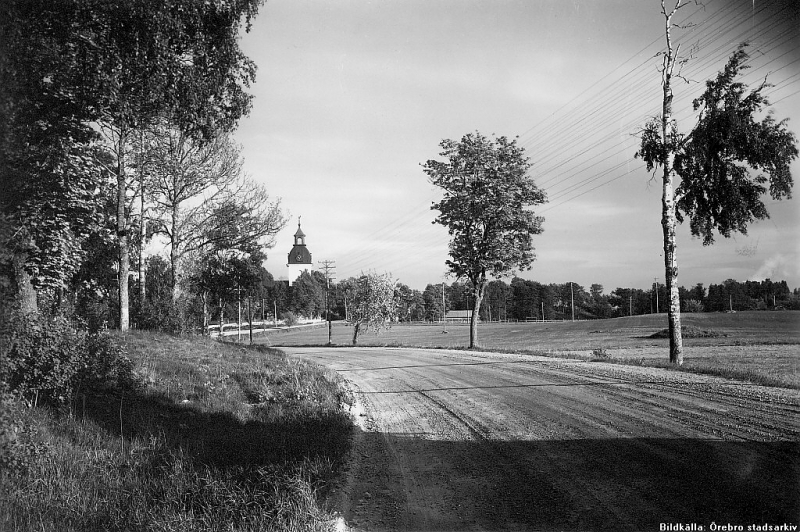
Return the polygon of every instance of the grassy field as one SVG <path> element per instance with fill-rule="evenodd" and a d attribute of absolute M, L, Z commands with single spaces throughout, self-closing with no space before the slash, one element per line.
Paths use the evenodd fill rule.
<path fill-rule="evenodd" d="M 800 311 L 683 314 L 681 324 L 688 329 L 684 339 L 685 351 L 684 370 L 722 375 L 769 385 L 800 387 Z M 652 337 L 667 328 L 666 314 L 659 314 L 590 321 L 543 323 L 486 323 L 479 325 L 479 343 L 483 349 L 596 359 L 596 353 L 601 351 L 613 362 L 663 366 L 668 357 L 669 339 Z M 377 335 L 367 333 L 359 338 L 359 344 L 366 346 L 418 346 L 444 348 L 462 348 L 468 345 L 469 330 L 467 325 L 448 324 L 444 334 L 442 324 L 414 325 L 399 324 Z M 273 346 L 324 345 L 327 341 L 327 328 L 321 328 L 270 332 L 258 338 L 258 342 Z M 336 345 L 350 345 L 352 329 L 342 323 L 334 323 L 332 341 Z"/>
<path fill-rule="evenodd" d="M 0 465 L 0 530 L 127 531 L 200 531 L 327 530 L 334 517 L 319 504 L 349 450 L 352 422 L 342 406 L 351 399 L 336 382 L 336 378 L 311 365 L 288 359 L 276 350 L 249 348 L 205 339 L 132 332 L 117 339 L 125 344 L 143 384 L 141 391 L 124 395 L 110 393 L 80 398 L 66 411 L 27 407 L 6 395 L 0 410 L 0 455 L 7 463 Z"/>

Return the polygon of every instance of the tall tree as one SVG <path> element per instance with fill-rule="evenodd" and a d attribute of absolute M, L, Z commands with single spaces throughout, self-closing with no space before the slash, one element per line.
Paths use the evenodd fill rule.
<path fill-rule="evenodd" d="M 219 219 L 219 208 L 227 202 L 246 205 L 251 214 L 256 214 L 260 218 L 254 226 L 258 235 L 247 235 L 250 240 L 269 237 L 268 247 L 272 243 L 271 237 L 285 224 L 279 201 L 270 201 L 266 191 L 242 178 L 240 152 L 227 134 L 223 133 L 208 142 L 202 142 L 173 127 L 161 125 L 150 130 L 151 144 L 148 158 L 156 168 L 152 172 L 150 191 L 156 206 L 157 219 L 156 231 L 165 235 L 169 240 L 173 295 L 176 300 L 179 292 L 179 261 L 185 255 L 209 245 L 208 237 L 213 234 L 207 227 L 211 221 L 221 224 L 241 223 L 241 219 Z M 242 217 L 245 212 L 240 209 L 237 214 Z"/>
<path fill-rule="evenodd" d="M 0 210 L 8 227 L 7 238 L 0 238 L 0 266 L 21 303 L 28 311 L 37 312 L 36 290 L 62 289 L 79 266 L 82 258 L 81 245 L 99 222 L 97 192 L 107 177 L 94 162 L 92 142 L 97 136 L 88 123 L 97 117 L 93 91 L 97 80 L 96 72 L 83 56 L 87 45 L 83 36 L 74 30 L 76 22 L 69 12 L 61 13 L 61 2 L 9 0 L 0 4 L 0 160 Z"/>
<path fill-rule="evenodd" d="M 59 124 L 77 124 L 72 130 L 92 134 L 89 123 L 100 125 L 108 138 L 114 162 L 104 166 L 115 175 L 117 186 L 117 234 L 119 247 L 120 329 L 128 328 L 129 222 L 126 209 L 129 174 L 131 134 L 157 117 L 169 120 L 198 138 L 210 139 L 218 132 L 232 129 L 239 118 L 249 110 L 251 96 L 244 90 L 254 78 L 255 65 L 240 52 L 237 36 L 242 19 L 248 24 L 262 0 L 220 3 L 191 0 L 164 2 L 157 0 L 139 0 L 128 2 L 10 0 L 3 5 L 3 57 L 10 48 L 12 60 L 3 61 L 4 79 L 14 79 L 14 90 L 1 107 L 21 126 L 34 123 L 49 131 Z M 48 108 L 37 92 L 43 87 L 57 104 Z M 75 142 L 70 130 L 57 135 L 66 144 Z M 35 67 L 33 76 L 24 75 L 26 61 Z M 36 120 L 32 121 L 21 108 L 30 110 Z M 40 162 L 47 158 L 33 153 Z"/>
<path fill-rule="evenodd" d="M 507 319 L 507 304 L 511 296 L 511 291 L 509 286 L 502 280 L 493 280 L 488 283 L 485 294 L 484 305 L 485 318 L 489 321 L 499 321 Z"/>
<path fill-rule="evenodd" d="M 326 279 L 320 275 L 320 272 L 304 270 L 293 283 L 291 290 L 291 298 L 290 309 L 297 314 L 309 318 L 315 318 L 321 314 L 325 307 L 325 299 Z"/>
<path fill-rule="evenodd" d="M 445 283 L 441 283 L 437 285 L 428 284 L 422 294 L 425 308 L 425 319 L 429 321 L 436 321 L 444 319 L 444 304 L 448 308 L 452 308 L 451 304 L 446 304 L 447 293 L 449 289 Z M 443 301 L 443 292 L 445 295 L 445 301 Z"/>
<path fill-rule="evenodd" d="M 762 92 L 768 85 L 764 83 L 747 94 L 747 86 L 735 80 L 744 68 L 747 54 L 742 46 L 732 55 L 724 69 L 714 79 L 706 82 L 706 89 L 702 96 L 694 101 L 694 109 L 701 112 L 696 125 L 688 135 L 681 135 L 672 116 L 672 83 L 680 46 L 674 46 L 671 38 L 672 20 L 677 11 L 688 4 L 688 0 L 677 0 L 671 10 L 661 0 L 661 9 L 665 22 L 666 47 L 661 68 L 663 96 L 661 116 L 646 124 L 643 129 L 640 148 L 636 155 L 644 159 L 649 171 L 661 165 L 663 171 L 662 220 L 671 364 L 683 364 L 683 349 L 680 315 L 680 299 L 676 253 L 676 225 L 688 216 L 692 233 L 702 237 L 705 245 L 712 244 L 715 230 L 727 238 L 733 230 L 746 233 L 747 223 L 769 216 L 761 198 L 767 191 L 766 182 L 773 200 L 790 196 L 792 180 L 788 165 L 797 155 L 795 135 L 786 129 L 786 121 L 776 122 L 770 113 L 761 122 L 754 116 L 770 104 Z M 675 175 L 680 176 L 680 185 L 675 186 Z"/>
<path fill-rule="evenodd" d="M 498 278 L 510 275 L 517 269 L 529 269 L 534 259 L 532 236 L 542 232 L 543 218 L 535 215 L 531 208 L 546 202 L 546 196 L 528 175 L 531 164 L 519 145 L 503 136 L 492 140 L 476 132 L 465 135 L 460 141 L 445 139 L 440 144 L 445 161 L 428 160 L 422 167 L 432 183 L 443 189 L 443 199 L 431 206 L 440 212 L 434 222 L 446 226 L 451 237 L 447 267 L 458 278 L 466 278 L 471 282 L 473 293 L 473 310 L 470 325 L 470 347 L 477 346 L 477 326 L 479 313 L 489 275 Z"/>
<path fill-rule="evenodd" d="M 672 117 L 673 94 L 672 81 L 676 66 L 679 62 L 678 55 L 681 46 L 673 44 L 671 32 L 674 25 L 672 21 L 677 11 L 688 4 L 690 0 L 677 0 L 671 9 L 667 9 L 665 0 L 661 0 L 661 12 L 664 17 L 666 45 L 661 68 L 662 104 L 661 116 L 647 124 L 643 130 L 641 150 L 636 154 L 645 158 L 649 170 L 660 164 L 663 170 L 662 179 L 662 224 L 666 287 L 669 294 L 668 311 L 668 327 L 670 339 L 670 361 L 679 365 L 683 363 L 683 352 L 680 313 L 680 302 L 677 279 L 678 273 L 676 253 L 676 227 L 677 223 L 674 178 L 674 162 L 678 139 L 677 126 Z"/>

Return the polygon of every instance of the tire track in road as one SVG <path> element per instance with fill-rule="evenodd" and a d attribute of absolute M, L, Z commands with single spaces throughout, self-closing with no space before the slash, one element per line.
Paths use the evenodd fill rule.
<path fill-rule="evenodd" d="M 800 392 L 737 384 L 726 380 L 649 368 L 635 368 L 515 355 L 414 350 L 359 349 L 293 351 L 299 355 L 327 365 L 357 385 L 373 421 L 360 436 L 369 452 L 359 456 L 363 463 L 355 479 L 355 496 L 362 499 L 348 515 L 359 530 L 514 529 L 551 530 L 656 530 L 660 522 L 718 522 L 751 519 L 796 519 L 800 512 L 800 456 L 798 452 Z M 360 497 L 375 485 L 380 496 Z"/>

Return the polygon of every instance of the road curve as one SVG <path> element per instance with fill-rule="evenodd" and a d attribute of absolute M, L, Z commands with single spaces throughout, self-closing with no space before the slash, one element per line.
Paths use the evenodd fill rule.
<path fill-rule="evenodd" d="M 347 480 L 336 500 L 350 527 L 359 530 L 711 530 L 719 526 L 800 525 L 800 392 L 749 385 L 723 379 L 655 369 L 519 355 L 424 349 L 372 348 L 282 348 L 290 355 L 330 367 L 348 381 L 363 408 Z"/>

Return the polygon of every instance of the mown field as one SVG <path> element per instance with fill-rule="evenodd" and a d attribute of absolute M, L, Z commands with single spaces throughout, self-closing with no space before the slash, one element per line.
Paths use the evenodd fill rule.
<path fill-rule="evenodd" d="M 683 314 L 681 323 L 687 330 L 684 338 L 685 352 L 684 370 L 716 374 L 771 385 L 800 387 L 800 312 L 792 311 L 772 312 L 753 312 Z M 525 351 L 539 354 L 595 359 L 598 352 L 614 362 L 663 366 L 668 358 L 669 339 L 652 337 L 667 328 L 667 314 L 659 314 L 590 321 L 543 323 L 484 323 L 479 325 L 479 343 L 483 349 L 516 352 Z M 398 324 L 380 334 L 366 333 L 359 338 L 359 346 L 415 346 L 445 348 L 463 348 L 468 345 L 469 330 L 467 325 L 447 324 L 445 334 L 443 324 L 409 325 Z M 324 345 L 328 339 L 326 327 L 269 332 L 256 338 L 258 342 L 273 346 Z M 351 345 L 352 328 L 343 323 L 334 323 L 331 343 L 337 345 Z"/>

